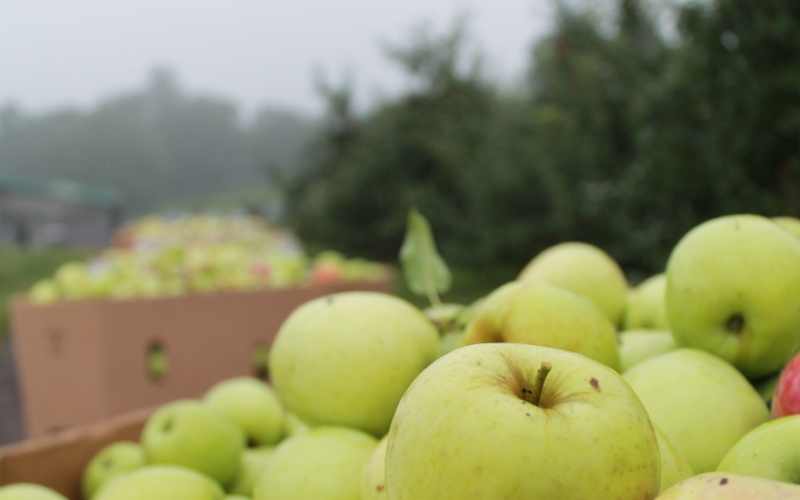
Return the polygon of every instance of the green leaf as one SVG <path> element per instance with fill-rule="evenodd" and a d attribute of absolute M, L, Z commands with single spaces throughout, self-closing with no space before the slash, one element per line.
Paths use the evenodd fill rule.
<path fill-rule="evenodd" d="M 443 259 L 438 253 L 429 223 L 421 213 L 415 208 L 411 208 L 408 215 L 405 238 L 400 251 L 400 259 L 406 282 L 412 293 L 422 296 L 426 295 L 432 304 L 441 304 L 438 293 L 445 293 L 450 289 L 452 280 L 450 271 Z"/>

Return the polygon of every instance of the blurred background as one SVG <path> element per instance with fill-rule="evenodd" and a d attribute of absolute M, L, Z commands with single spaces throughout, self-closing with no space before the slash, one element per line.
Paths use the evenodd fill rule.
<path fill-rule="evenodd" d="M 415 205 L 430 220 L 440 251 L 455 273 L 450 300 L 468 301 L 511 279 L 540 249 L 565 240 L 581 240 L 602 247 L 620 263 L 632 284 L 663 269 L 670 250 L 686 231 L 708 218 L 742 211 L 769 216 L 800 214 L 800 4 L 794 0 L 586 0 L 406 1 L 389 5 L 362 0 L 346 2 L 153 1 L 125 2 L 78 0 L 58 5 L 42 0 L 0 1 L 0 301 L 21 292 L 65 262 L 86 257 L 107 245 L 120 223 L 153 214 L 241 212 L 261 216 L 270 224 L 291 229 L 312 254 L 324 249 L 395 264 L 409 208 Z M 0 367 L 12 364 L 6 351 Z"/>

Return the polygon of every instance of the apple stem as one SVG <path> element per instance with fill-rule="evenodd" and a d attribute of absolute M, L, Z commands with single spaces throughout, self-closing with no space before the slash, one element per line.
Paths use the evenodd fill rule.
<path fill-rule="evenodd" d="M 532 390 L 523 391 L 523 398 L 528 402 L 539 407 L 540 400 L 543 390 L 545 381 L 553 366 L 548 362 L 542 362 L 541 366 L 538 371 L 536 379 Z"/>

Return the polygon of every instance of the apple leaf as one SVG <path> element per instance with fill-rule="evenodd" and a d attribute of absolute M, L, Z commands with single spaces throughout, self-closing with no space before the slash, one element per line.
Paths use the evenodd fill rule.
<path fill-rule="evenodd" d="M 433 305 L 441 304 L 438 293 L 444 293 L 450 289 L 452 279 L 450 271 L 444 260 L 438 253 L 430 226 L 426 218 L 415 208 L 411 208 L 408 215 L 406 233 L 399 255 L 407 285 L 412 293 L 422 296 L 426 295 Z"/>

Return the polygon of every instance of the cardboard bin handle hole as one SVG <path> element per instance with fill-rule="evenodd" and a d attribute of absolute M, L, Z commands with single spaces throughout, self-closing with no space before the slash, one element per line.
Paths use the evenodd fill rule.
<path fill-rule="evenodd" d="M 168 371 L 168 358 L 166 350 L 160 341 L 154 340 L 149 343 L 146 351 L 147 372 L 151 380 L 157 382 L 161 382 L 166 378 Z"/>
<path fill-rule="evenodd" d="M 252 354 L 252 367 L 254 376 L 265 381 L 269 379 L 268 357 L 269 351 L 268 347 L 264 344 L 258 343 L 253 347 Z"/>

